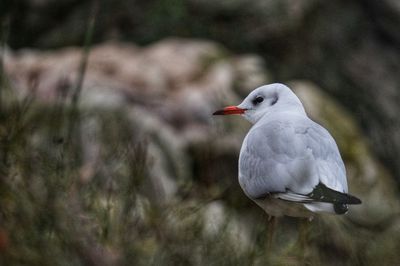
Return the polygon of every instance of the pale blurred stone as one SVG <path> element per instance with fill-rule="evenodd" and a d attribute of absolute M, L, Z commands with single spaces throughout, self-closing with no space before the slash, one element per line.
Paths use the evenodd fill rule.
<path fill-rule="evenodd" d="M 220 238 L 224 236 L 228 237 L 228 243 L 233 246 L 236 251 L 248 251 L 251 245 L 250 233 L 252 229 L 245 221 L 238 216 L 230 213 L 221 201 L 216 201 L 204 206 L 203 217 L 204 223 L 203 221 L 204 226 L 203 230 L 205 235 L 209 237 L 215 237 Z"/>
<path fill-rule="evenodd" d="M 235 86 L 240 94 L 244 96 L 246 95 L 254 89 L 262 85 L 272 83 L 272 79 L 271 75 L 265 66 L 264 60 L 260 56 L 252 54 L 235 57 L 233 61 L 233 65 L 235 69 L 235 77 L 237 85 Z"/>

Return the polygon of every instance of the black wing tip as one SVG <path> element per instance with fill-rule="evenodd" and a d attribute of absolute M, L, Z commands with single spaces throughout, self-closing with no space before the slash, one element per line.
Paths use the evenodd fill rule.
<path fill-rule="evenodd" d="M 334 190 L 328 187 L 324 184 L 320 182 L 308 196 L 313 199 L 317 201 L 324 202 L 330 202 L 340 204 L 361 204 L 362 202 L 360 199 L 352 195 Z"/>
<path fill-rule="evenodd" d="M 358 198 L 349 194 L 347 194 L 348 198 L 348 201 L 345 203 L 350 204 L 358 205 L 356 204 L 362 204 L 362 201 Z"/>

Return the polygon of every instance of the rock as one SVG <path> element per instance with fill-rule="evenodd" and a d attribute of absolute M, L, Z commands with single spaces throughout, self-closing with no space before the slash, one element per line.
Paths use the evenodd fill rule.
<path fill-rule="evenodd" d="M 267 69 L 264 61 L 260 56 L 256 55 L 248 54 L 250 55 L 240 56 L 236 57 L 233 62 L 233 65 L 235 69 L 235 75 L 237 80 L 234 86 L 241 97 L 247 96 L 253 89 L 258 87 L 262 85 L 272 83 L 272 76 Z"/>

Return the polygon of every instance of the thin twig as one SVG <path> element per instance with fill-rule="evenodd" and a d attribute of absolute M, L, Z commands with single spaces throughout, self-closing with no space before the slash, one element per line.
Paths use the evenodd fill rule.
<path fill-rule="evenodd" d="M 88 60 L 91 46 L 92 42 L 93 34 L 98 11 L 99 9 L 99 4 L 97 0 L 93 0 L 93 2 L 90 16 L 89 17 L 87 29 L 85 36 L 84 42 L 82 59 L 79 66 L 77 83 L 75 88 L 72 93 L 71 103 L 73 108 L 77 106 L 80 94 L 82 89 L 84 78 L 86 73 Z"/>
<path fill-rule="evenodd" d="M 99 4 L 98 0 L 93 0 L 88 21 L 84 42 L 83 52 L 78 71 L 78 77 L 76 85 L 72 92 L 70 105 L 70 109 L 68 106 L 66 121 L 67 122 L 65 135 L 66 137 L 63 147 L 63 151 L 62 156 L 69 154 L 69 156 L 65 156 L 68 160 L 79 161 L 79 152 L 73 149 L 73 140 L 79 141 L 75 137 L 79 137 L 80 123 L 80 116 L 78 108 L 79 99 L 80 97 L 87 68 L 88 61 L 96 19 L 99 8 Z"/>
<path fill-rule="evenodd" d="M 0 108 L 2 105 L 2 90 L 4 90 L 6 80 L 4 68 L 4 59 L 5 55 L 6 43 L 8 38 L 9 28 L 9 22 L 10 20 L 8 15 L 7 18 L 6 16 L 2 22 L 1 20 L 1 25 L 0 46 Z"/>

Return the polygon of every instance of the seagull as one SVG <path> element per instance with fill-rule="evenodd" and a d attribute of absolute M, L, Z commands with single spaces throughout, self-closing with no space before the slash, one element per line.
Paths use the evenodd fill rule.
<path fill-rule="evenodd" d="M 348 204 L 361 204 L 361 200 L 354 196 L 348 194 L 348 190 L 345 167 L 335 140 L 325 128 L 313 121 L 308 117 L 300 100 L 288 86 L 278 83 L 258 87 L 254 90 L 237 106 L 229 106 L 217 111 L 212 115 L 241 115 L 253 124 L 253 125 L 244 139 L 240 152 L 239 161 L 239 183 L 245 194 L 258 205 L 271 217 L 291 216 L 312 219 L 317 213 L 343 214 L 348 213 Z"/>

